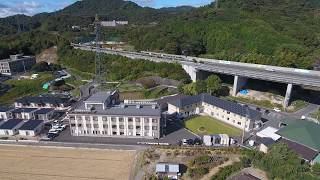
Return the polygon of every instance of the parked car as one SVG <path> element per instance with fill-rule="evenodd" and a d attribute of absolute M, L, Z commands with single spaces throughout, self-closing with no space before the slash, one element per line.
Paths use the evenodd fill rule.
<path fill-rule="evenodd" d="M 184 145 L 188 145 L 188 140 L 186 139 L 182 139 L 181 144 Z"/>
<path fill-rule="evenodd" d="M 49 133 L 47 136 L 47 138 L 51 140 L 57 137 L 58 135 L 59 134 Z"/>
<path fill-rule="evenodd" d="M 276 106 L 273 110 L 276 112 L 280 112 L 282 111 L 278 108 Z"/>
<path fill-rule="evenodd" d="M 264 110 L 266 111 L 263 113 L 268 114 L 271 112 L 269 110 Z"/>
<path fill-rule="evenodd" d="M 200 138 L 196 138 L 193 140 L 193 144 L 196 145 L 202 145 L 202 140 Z"/>
<path fill-rule="evenodd" d="M 261 108 L 257 107 L 256 109 L 257 111 L 261 111 Z"/>
<path fill-rule="evenodd" d="M 59 131 L 56 129 L 50 129 L 48 133 L 51 134 L 59 134 Z"/>

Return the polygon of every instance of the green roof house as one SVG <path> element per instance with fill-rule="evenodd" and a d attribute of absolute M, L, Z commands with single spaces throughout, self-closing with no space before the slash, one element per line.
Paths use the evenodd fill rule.
<path fill-rule="evenodd" d="M 294 151 L 304 159 L 312 163 L 314 163 L 315 160 L 319 160 L 320 142 L 320 125 L 317 124 L 312 122 L 301 120 L 293 120 L 284 127 L 280 129 L 277 133 L 278 134 L 282 137 L 282 141 L 288 145 L 288 147 Z"/>

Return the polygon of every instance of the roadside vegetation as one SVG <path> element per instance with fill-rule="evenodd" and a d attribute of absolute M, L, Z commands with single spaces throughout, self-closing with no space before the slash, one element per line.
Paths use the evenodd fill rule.
<path fill-rule="evenodd" d="M 13 79 L 6 81 L 5 84 L 9 84 L 12 88 L 7 92 L 4 95 L 0 96 L 0 104 L 4 105 L 8 105 L 13 103 L 15 100 L 25 96 L 29 96 L 38 95 L 47 91 L 42 88 L 43 84 L 53 79 L 53 77 L 51 73 L 40 73 L 38 78 L 33 80 L 27 79 L 20 79 L 22 80 Z"/>
<path fill-rule="evenodd" d="M 221 168 L 220 171 L 211 178 L 213 180 L 225 180 L 231 175 L 236 173 L 247 167 L 253 167 L 262 170 L 266 172 L 269 179 L 284 179 L 293 180 L 298 179 L 319 180 L 319 166 L 318 164 L 311 166 L 307 163 L 303 162 L 294 152 L 288 149 L 287 145 L 282 143 L 278 143 L 273 145 L 267 154 L 257 151 L 246 150 L 242 153 L 243 155 L 240 162 L 237 162 L 231 165 Z"/>
<path fill-rule="evenodd" d="M 316 112 L 312 113 L 311 112 L 311 117 L 317 119 L 319 122 L 320 120 L 320 107 Z"/>
<path fill-rule="evenodd" d="M 241 134 L 241 130 L 232 126 L 222 122 L 218 120 L 208 116 L 196 116 L 185 120 L 184 125 L 186 128 L 199 135 L 219 134 L 227 134 L 231 136 L 240 136 Z"/>

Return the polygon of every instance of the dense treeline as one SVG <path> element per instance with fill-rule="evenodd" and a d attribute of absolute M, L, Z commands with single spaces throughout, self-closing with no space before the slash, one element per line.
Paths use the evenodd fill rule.
<path fill-rule="evenodd" d="M 8 58 L 10 54 L 24 53 L 26 55 L 34 55 L 39 53 L 43 50 L 53 46 L 57 44 L 58 41 L 62 41 L 64 39 L 55 35 L 51 34 L 41 31 L 29 31 L 31 32 L 20 33 L 22 34 L 4 36 L 0 36 L 0 59 L 4 58 Z"/>
<path fill-rule="evenodd" d="M 134 29 L 127 35 L 127 39 L 138 49 L 146 49 L 164 51 L 170 53 L 194 55 L 201 55 L 214 58 L 253 63 L 264 64 L 268 64 L 291 67 L 312 68 L 314 62 L 320 58 L 320 40 L 319 35 L 320 29 L 319 2 L 311 0 L 272 1 L 270 0 L 249 1 L 243 0 L 224 0 L 220 2 L 221 7 L 216 10 L 213 4 L 169 19 L 154 27 L 143 27 Z"/>
<path fill-rule="evenodd" d="M 101 58 L 103 58 L 103 66 L 102 70 L 106 75 L 106 79 L 111 80 L 134 80 L 143 77 L 149 76 L 153 76 L 157 75 L 164 78 L 168 78 L 178 80 L 184 82 L 189 82 L 190 78 L 186 72 L 182 68 L 179 64 L 158 63 L 142 60 L 130 60 L 130 59 L 118 56 L 105 55 Z M 94 61 L 95 57 L 95 53 L 79 50 L 75 50 L 68 46 L 64 46 L 59 48 L 58 54 L 60 63 L 66 66 L 71 67 L 84 72 L 94 73 L 95 69 L 95 63 Z"/>
<path fill-rule="evenodd" d="M 0 34 L 9 34 L 16 33 L 19 26 L 22 31 L 35 30 L 44 32 L 53 32 L 69 40 L 83 41 L 83 39 L 92 39 L 94 15 L 99 14 L 102 20 L 114 19 L 121 20 L 129 20 L 130 25 L 119 28 L 108 28 L 103 31 L 105 39 L 112 37 L 128 42 L 138 50 L 163 51 L 170 53 L 200 56 L 235 61 L 312 69 L 314 65 L 320 62 L 320 1 L 314 0 L 292 0 L 288 1 L 260 0 L 220 0 L 218 10 L 214 4 L 198 8 L 183 7 L 159 9 L 145 8 L 131 2 L 116 0 L 86 0 L 77 2 L 62 10 L 52 13 L 42 13 L 32 17 L 22 16 L 17 16 L 0 19 Z M 1 43 L 0 50 L 5 51 L 21 51 L 20 46 L 5 46 Z M 82 27 L 81 32 L 72 32 L 71 25 L 78 25 Z M 23 33 L 25 37 L 33 38 L 31 34 Z M 37 39 L 48 38 L 40 35 Z"/>

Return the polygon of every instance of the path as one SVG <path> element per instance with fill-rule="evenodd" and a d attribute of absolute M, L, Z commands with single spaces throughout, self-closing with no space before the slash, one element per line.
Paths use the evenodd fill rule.
<path fill-rule="evenodd" d="M 238 155 L 231 155 L 230 157 L 229 155 L 229 160 L 222 164 L 211 169 L 210 172 L 200 179 L 203 180 L 211 180 L 211 177 L 215 175 L 215 174 L 219 172 L 220 168 L 222 168 L 229 165 L 233 164 L 235 162 L 239 162 L 240 160 Z"/>

